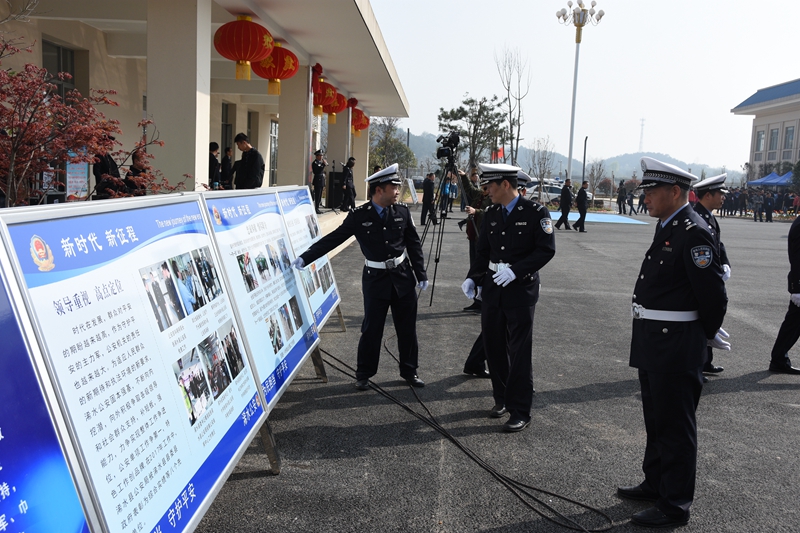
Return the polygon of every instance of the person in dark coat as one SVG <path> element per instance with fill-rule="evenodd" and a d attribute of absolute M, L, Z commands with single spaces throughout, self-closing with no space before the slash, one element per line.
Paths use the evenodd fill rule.
<path fill-rule="evenodd" d="M 559 208 L 561 212 L 561 216 L 555 225 L 556 229 L 560 229 L 562 222 L 567 230 L 571 229 L 568 218 L 573 199 L 573 193 L 571 187 L 571 180 L 567 178 L 561 192 Z"/>
<path fill-rule="evenodd" d="M 437 226 L 438 222 L 436 215 L 436 210 L 433 203 L 435 194 L 434 182 L 435 178 L 435 173 L 428 173 L 423 183 L 423 194 L 421 212 L 421 220 L 420 225 L 425 227 L 429 215 L 433 224 Z"/>
<path fill-rule="evenodd" d="M 233 189 L 233 184 L 232 151 L 231 147 L 225 147 L 225 154 L 221 161 L 221 175 L 220 188 L 227 190 Z"/>
<path fill-rule="evenodd" d="M 109 176 L 118 180 L 121 178 L 120 172 L 117 163 L 107 151 L 102 151 L 95 155 L 95 160 L 92 169 L 96 184 L 96 190 L 98 198 L 103 199 L 112 197 L 118 192 L 124 192 L 124 185 L 120 182 L 109 178 Z M 116 140 L 111 136 L 107 136 L 112 141 Z"/>
<path fill-rule="evenodd" d="M 132 153 L 132 163 L 125 177 L 124 182 L 127 193 L 133 196 L 142 196 L 147 194 L 147 186 L 145 180 L 141 176 L 147 173 L 147 164 L 145 155 L 142 151 L 138 150 Z"/>
<path fill-rule="evenodd" d="M 472 299 L 480 289 L 482 297 L 482 331 L 495 404 L 489 413 L 491 418 L 499 418 L 509 412 L 510 417 L 503 427 L 504 432 L 519 432 L 530 425 L 533 388 L 532 357 L 532 342 L 534 313 L 539 294 L 539 270 L 551 260 L 555 253 L 555 241 L 550 214 L 546 208 L 519 195 L 517 189 L 519 167 L 503 164 L 480 164 L 482 186 L 486 186 L 490 199 L 495 204 L 486 209 L 477 246 L 477 257 L 461 287 L 465 295 Z"/>
<path fill-rule="evenodd" d="M 649 215 L 658 219 L 654 239 L 646 253 L 638 275 L 632 298 L 632 335 L 629 365 L 638 369 L 646 436 L 646 444 L 642 466 L 645 480 L 638 485 L 618 487 L 617 494 L 624 498 L 654 502 L 654 506 L 632 515 L 633 524 L 648 527 L 676 527 L 687 523 L 695 489 L 697 454 L 696 411 L 703 386 L 701 370 L 706 359 L 706 349 L 709 344 L 719 349 L 731 349 L 719 331 L 728 305 L 716 241 L 703 220 L 689 205 L 688 194 L 694 176 L 675 166 L 644 156 L 641 160 L 643 175 L 641 188 L 645 190 Z"/>
<path fill-rule="evenodd" d="M 219 150 L 219 144 L 215 142 L 209 142 L 209 167 L 208 182 L 211 189 L 219 189 L 219 185 L 221 181 L 221 166 L 218 160 Z"/>
<path fill-rule="evenodd" d="M 294 268 L 300 269 L 355 236 L 366 259 L 362 274 L 362 289 L 364 301 L 364 313 L 357 355 L 356 388 L 363 391 L 369 389 L 369 379 L 377 373 L 386 316 L 390 307 L 397 335 L 400 375 L 410 386 L 423 387 L 425 383 L 417 377 L 418 357 L 418 344 L 416 332 L 417 300 L 416 287 L 425 290 L 428 284 L 421 244 L 409 210 L 405 204 L 397 203 L 401 181 L 397 174 L 398 165 L 394 164 L 367 178 L 371 200 L 350 212 L 340 227 L 315 243 L 291 263 Z"/>
<path fill-rule="evenodd" d="M 325 187 L 325 177 L 324 170 L 327 165 L 327 162 L 324 158 L 324 154 L 322 150 L 314 151 L 315 159 L 312 163 L 312 182 L 314 198 L 314 202 L 316 214 L 322 214 L 320 207 L 323 191 Z"/>
<path fill-rule="evenodd" d="M 619 214 L 627 214 L 626 210 L 626 206 L 627 192 L 624 185 L 624 181 L 621 180 L 619 186 L 617 193 L 617 202 Z"/>
<path fill-rule="evenodd" d="M 238 133 L 235 137 L 234 141 L 238 149 L 243 153 L 236 171 L 235 186 L 236 189 L 253 189 L 262 187 L 265 165 L 263 158 L 259 152 L 250 144 L 248 136 L 243 133 Z"/>
<path fill-rule="evenodd" d="M 350 157 L 347 163 L 343 168 L 343 177 L 342 186 L 343 190 L 342 203 L 340 209 L 345 212 L 355 208 L 355 200 L 356 194 L 354 182 L 353 172 L 352 170 L 356 161 L 354 157 Z"/>
<path fill-rule="evenodd" d="M 783 322 L 780 327 L 779 331 L 771 352 L 771 360 L 768 369 L 773 372 L 800 375 L 800 368 L 793 367 L 788 353 L 800 338 L 800 216 L 792 223 L 788 236 L 788 252 L 790 264 L 790 271 L 788 275 L 788 290 L 790 294 L 790 302 Z"/>
<path fill-rule="evenodd" d="M 588 201 L 587 189 L 589 185 L 589 181 L 583 181 L 576 198 L 576 205 L 580 215 L 578 220 L 573 226 L 574 229 L 580 232 L 586 232 L 585 227 L 585 220 L 588 209 L 589 202 Z"/>
<path fill-rule="evenodd" d="M 708 178 L 695 185 L 694 189 L 698 200 L 694 206 L 694 211 L 708 224 L 708 229 L 714 237 L 718 250 L 723 273 L 722 277 L 724 282 L 730 278 L 731 272 L 730 262 L 724 244 L 721 240 L 721 229 L 712 211 L 721 209 L 727 200 L 728 191 L 725 187 L 726 173 Z M 703 367 L 703 373 L 716 374 L 721 373 L 725 368 L 713 365 L 713 349 L 709 346 L 707 350 L 708 357 Z M 704 377 L 704 382 L 708 380 Z"/>

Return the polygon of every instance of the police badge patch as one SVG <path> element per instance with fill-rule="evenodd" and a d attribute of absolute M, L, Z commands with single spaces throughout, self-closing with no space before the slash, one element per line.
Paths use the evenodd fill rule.
<path fill-rule="evenodd" d="M 691 249 L 692 258 L 695 265 L 700 268 L 705 268 L 711 264 L 713 256 L 713 254 L 711 246 L 703 245 L 705 246 L 698 246 Z"/>
<path fill-rule="evenodd" d="M 544 218 L 539 221 L 544 232 L 548 234 L 552 234 L 553 232 L 553 227 L 552 220 L 549 218 Z"/>

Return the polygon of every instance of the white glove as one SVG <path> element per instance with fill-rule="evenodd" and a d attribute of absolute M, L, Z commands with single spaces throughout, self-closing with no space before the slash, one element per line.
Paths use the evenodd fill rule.
<path fill-rule="evenodd" d="M 298 270 L 302 270 L 303 269 L 305 265 L 304 260 L 300 257 L 298 256 L 291 264 L 292 267 Z"/>
<path fill-rule="evenodd" d="M 496 273 L 493 277 L 494 282 L 498 285 L 504 287 L 516 279 L 516 275 L 511 268 L 506 268 Z"/>
<path fill-rule="evenodd" d="M 477 293 L 475 297 L 475 299 L 480 300 L 482 299 L 481 292 L 482 294 L 482 287 L 480 286 L 478 287 L 477 288 Z"/>
<path fill-rule="evenodd" d="M 730 338 L 730 334 L 727 333 L 723 328 L 719 328 L 718 333 L 718 335 L 724 339 L 726 339 Z"/>
<path fill-rule="evenodd" d="M 723 339 L 722 335 L 718 332 L 713 339 L 708 340 L 707 344 L 711 347 L 719 350 L 730 351 L 731 347 L 730 343 L 729 343 Z"/>
<path fill-rule="evenodd" d="M 420 281 L 417 286 L 419 288 L 424 291 L 427 290 L 429 282 L 427 281 L 429 280 L 423 280 L 425 281 Z"/>
<path fill-rule="evenodd" d="M 731 268 L 728 264 L 724 264 L 722 265 L 723 273 L 722 278 L 723 282 L 727 281 L 731 276 Z"/>
<path fill-rule="evenodd" d="M 800 294 L 791 294 L 790 300 L 791 298 L 791 303 L 799 307 L 800 307 Z"/>
<path fill-rule="evenodd" d="M 467 298 L 474 298 L 476 294 L 475 282 L 471 278 L 467 278 L 462 284 L 461 288 L 463 292 Z"/>

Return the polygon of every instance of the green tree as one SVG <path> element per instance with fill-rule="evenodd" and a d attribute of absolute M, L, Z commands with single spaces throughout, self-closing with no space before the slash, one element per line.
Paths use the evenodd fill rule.
<path fill-rule="evenodd" d="M 377 165 L 383 168 L 397 162 L 402 170 L 417 167 L 417 161 L 413 152 L 405 143 L 397 126 L 400 120 L 396 117 L 378 117 L 372 120 L 369 131 L 370 139 L 370 148 L 368 174 Z"/>
<path fill-rule="evenodd" d="M 504 130 L 503 126 L 505 117 L 502 107 L 505 103 L 505 99 L 501 100 L 495 95 L 490 99 L 483 97 L 479 99 L 472 98 L 466 94 L 461 106 L 447 111 L 441 107 L 438 117 L 440 131 L 447 132 L 457 131 L 461 139 L 461 145 L 467 148 L 468 154 L 468 165 L 475 165 L 491 153 L 497 147 L 497 140 Z"/>

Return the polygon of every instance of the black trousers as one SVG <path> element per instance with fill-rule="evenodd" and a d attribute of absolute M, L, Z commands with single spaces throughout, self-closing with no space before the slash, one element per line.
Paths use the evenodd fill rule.
<path fill-rule="evenodd" d="M 579 209 L 579 219 L 572 225 L 580 231 L 585 231 L 585 220 L 587 212 L 588 211 L 584 210 Z"/>
<path fill-rule="evenodd" d="M 532 337 L 535 306 L 510 308 L 496 307 L 489 305 L 484 300 L 482 310 L 482 328 L 484 349 L 491 378 L 494 402 L 505 406 L 513 417 L 530 419 L 533 391 L 532 352 Z"/>
<path fill-rule="evenodd" d="M 567 209 L 562 209 L 561 212 L 561 216 L 557 222 L 555 226 L 556 228 L 560 228 L 561 224 L 565 224 L 566 229 L 571 229 L 570 226 L 568 219 L 568 215 L 570 211 L 568 207 Z"/>
<path fill-rule="evenodd" d="M 313 189 L 314 199 L 315 211 L 319 211 L 323 192 L 324 188 L 324 179 L 320 179 L 319 181 L 315 178 L 313 182 Z"/>
<path fill-rule="evenodd" d="M 645 476 L 644 488 L 659 494 L 656 507 L 670 517 L 685 517 L 693 501 L 696 477 L 697 445 L 696 411 L 702 390 L 702 378 L 701 367 L 689 371 L 670 373 L 650 372 L 639 369 L 643 412 L 647 438 L 642 468 Z"/>
<path fill-rule="evenodd" d="M 778 334 L 771 353 L 771 361 L 780 364 L 785 363 L 788 358 L 788 353 L 800 338 L 800 307 L 790 303 L 783 322 L 780 327 Z"/>
<path fill-rule="evenodd" d="M 437 222 L 436 211 L 432 203 L 430 203 L 423 201 L 421 211 L 421 221 L 420 225 L 425 226 L 427 222 L 427 218 L 429 215 L 434 224 L 438 223 Z"/>
<path fill-rule="evenodd" d="M 351 187 L 345 187 L 343 193 L 341 208 L 342 211 L 346 211 L 355 208 L 355 189 Z"/>
<path fill-rule="evenodd" d="M 481 332 L 475 341 L 464 364 L 464 369 L 471 371 L 480 371 L 485 370 L 486 362 L 486 354 L 483 342 L 483 333 Z"/>
<path fill-rule="evenodd" d="M 365 290 L 364 297 L 364 310 L 365 314 L 361 329 L 362 335 L 359 341 L 357 356 L 357 379 L 368 379 L 377 373 L 382 344 L 385 321 L 390 307 L 395 328 L 400 362 L 399 367 L 401 377 L 415 377 L 418 364 L 418 344 L 416 332 L 417 304 L 417 298 L 416 291 L 412 289 L 402 296 L 398 295 L 397 290 L 392 286 L 390 299 L 371 297 Z"/>

